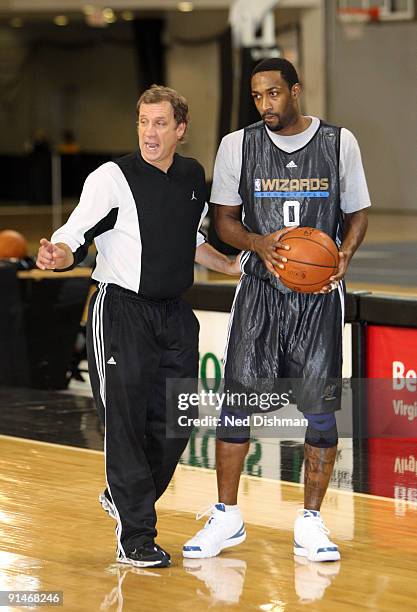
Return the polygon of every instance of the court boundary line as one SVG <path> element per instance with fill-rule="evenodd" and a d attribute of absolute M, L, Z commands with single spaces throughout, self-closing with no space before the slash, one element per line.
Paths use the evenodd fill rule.
<path fill-rule="evenodd" d="M 50 442 L 15 436 L 8 435 L 4 434 L 0 434 L 0 439 L 13 440 L 25 443 L 30 443 L 37 444 L 43 446 L 61 447 L 67 450 L 72 450 L 84 452 L 93 454 L 104 455 L 104 451 L 100 451 L 95 449 L 90 449 L 82 447 L 73 446 Z"/>
<path fill-rule="evenodd" d="M 50 442 L 35 440 L 28 438 L 24 438 L 2 434 L 0 434 L 0 439 L 11 440 L 26 443 L 30 443 L 42 446 L 60 447 L 72 451 L 84 452 L 98 455 L 102 455 L 104 460 L 104 451 L 96 450 Z M 364 493 L 329 487 L 327 491 L 339 494 L 361 497 L 371 500 L 378 500 L 396 503 L 400 501 L 404 501 L 409 504 L 415 503 L 405 500 L 398 500 L 393 498 Z M 242 478 L 257 482 L 265 482 L 276 485 L 282 484 L 297 488 L 304 488 L 303 483 L 297 483 L 284 480 L 278 480 L 267 477 L 259 477 L 246 474 L 242 474 L 241 477 Z M 191 466 L 179 463 L 176 469 L 180 468 L 182 470 L 203 472 L 215 475 L 215 469 Z"/>

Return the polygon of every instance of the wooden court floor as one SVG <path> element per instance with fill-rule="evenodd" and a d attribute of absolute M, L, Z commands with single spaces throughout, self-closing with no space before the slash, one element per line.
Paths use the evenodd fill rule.
<path fill-rule="evenodd" d="M 295 562 L 292 552 L 292 522 L 302 502 L 301 486 L 245 476 L 242 481 L 240 502 L 247 524 L 248 538 L 245 543 L 213 559 L 199 560 L 183 560 L 180 554 L 182 544 L 199 526 L 193 515 L 216 499 L 215 474 L 211 471 L 180 466 L 159 507 L 159 543 L 172 554 L 173 566 L 163 570 L 141 570 L 114 563 L 115 546 L 114 523 L 102 510 L 96 499 L 103 485 L 103 453 L 4 436 L 0 437 L 0 590 L 63 590 L 65 610 L 84 611 L 106 610 L 125 611 L 256 610 L 266 612 L 309 610 L 340 612 L 357 609 L 393 612 L 417 609 L 417 503 L 408 503 L 335 490 L 329 491 L 323 511 L 326 522 L 341 549 L 342 559 L 339 563 L 320 564 Z"/>

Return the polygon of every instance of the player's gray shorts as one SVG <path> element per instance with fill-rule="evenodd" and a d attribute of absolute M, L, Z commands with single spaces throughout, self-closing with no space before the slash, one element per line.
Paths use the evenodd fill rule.
<path fill-rule="evenodd" d="M 341 408 L 342 344 L 344 316 L 344 291 L 342 286 L 328 294 L 281 293 L 267 282 L 250 275 L 243 275 L 237 288 L 229 325 L 229 333 L 225 357 L 225 389 L 239 390 L 256 388 L 259 381 L 259 391 L 287 390 L 291 386 L 299 411 L 309 414 L 331 413 Z"/>

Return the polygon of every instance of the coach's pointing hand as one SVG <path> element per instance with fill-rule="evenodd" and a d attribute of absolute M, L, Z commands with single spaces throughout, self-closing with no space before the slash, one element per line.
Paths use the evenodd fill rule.
<path fill-rule="evenodd" d="M 36 263 L 37 267 L 43 270 L 65 269 L 72 265 L 73 261 L 73 255 L 68 245 L 61 243 L 54 244 L 44 238 L 40 240 L 40 246 Z"/>
<path fill-rule="evenodd" d="M 293 230 L 295 227 L 289 227 L 277 231 L 268 235 L 257 235 L 254 241 L 254 250 L 262 260 L 268 271 L 276 277 L 279 278 L 279 274 L 276 269 L 276 267 L 283 269 L 287 259 L 285 256 L 277 252 L 277 249 L 290 250 L 289 246 L 280 242 L 281 238 L 287 233 Z"/>

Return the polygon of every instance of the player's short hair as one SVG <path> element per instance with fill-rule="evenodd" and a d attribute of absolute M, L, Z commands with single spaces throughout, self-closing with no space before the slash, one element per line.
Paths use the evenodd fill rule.
<path fill-rule="evenodd" d="M 187 100 L 175 90 L 171 88 L 159 85 L 153 84 L 150 88 L 143 92 L 137 102 L 136 109 L 136 114 L 139 118 L 140 106 L 142 103 L 147 104 L 153 104 L 168 101 L 172 106 L 175 120 L 177 124 L 184 123 L 187 125 L 189 121 L 189 109 Z"/>
<path fill-rule="evenodd" d="M 256 73 L 270 71 L 277 71 L 281 72 L 282 77 L 287 83 L 290 90 L 294 84 L 299 83 L 299 78 L 296 70 L 292 63 L 287 60 L 283 58 L 269 58 L 261 61 L 256 65 L 252 72 L 251 79 Z"/>

